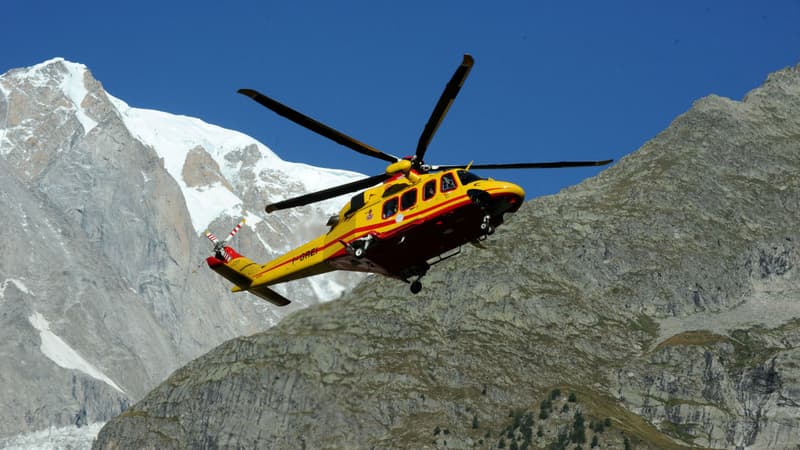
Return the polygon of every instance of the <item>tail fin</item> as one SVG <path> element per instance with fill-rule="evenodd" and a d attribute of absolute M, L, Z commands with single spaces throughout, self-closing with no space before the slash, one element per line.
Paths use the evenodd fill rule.
<path fill-rule="evenodd" d="M 233 283 L 238 287 L 245 288 L 252 283 L 252 279 L 253 271 L 245 271 L 244 269 L 257 265 L 247 258 L 240 255 L 230 247 L 225 246 L 214 256 L 209 256 L 206 260 L 210 268 L 224 277 Z"/>

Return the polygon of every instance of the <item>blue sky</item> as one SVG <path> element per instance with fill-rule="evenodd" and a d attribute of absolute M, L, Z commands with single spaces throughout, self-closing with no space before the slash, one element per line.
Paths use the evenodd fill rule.
<path fill-rule="evenodd" d="M 605 159 L 617 159 L 639 148 L 700 98 L 713 93 L 738 100 L 765 80 L 768 73 L 800 63 L 800 0 L 757 1 L 498 1 L 343 1 L 339 2 L 267 1 L 149 1 L 128 2 L 11 0 L 0 17 L 0 73 L 58 56 L 87 65 L 109 92 L 134 106 L 188 115 L 251 135 L 272 148 L 284 159 L 375 174 L 384 170 L 384 163 L 355 153 L 283 119 L 235 92 L 240 87 L 254 88 L 379 149 L 398 155 L 412 154 L 423 127 L 445 85 L 466 52 L 475 56 L 475 67 L 429 148 L 426 162 L 438 164 Z M 529 198 L 555 192 L 597 172 L 593 169 L 562 169 L 545 171 L 495 171 L 483 174 L 514 181 L 525 187 Z"/>

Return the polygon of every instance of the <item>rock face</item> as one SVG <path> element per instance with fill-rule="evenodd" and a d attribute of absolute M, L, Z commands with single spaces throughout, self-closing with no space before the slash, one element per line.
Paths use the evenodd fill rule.
<path fill-rule="evenodd" d="M 378 277 L 370 278 L 340 300 L 299 311 L 266 332 L 231 340 L 182 368 L 102 430 L 95 448 L 338 448 L 507 447 L 584 445 L 598 437 L 607 445 L 622 447 L 626 441 L 638 448 L 713 447 L 793 448 L 800 442 L 798 349 L 800 336 L 800 67 L 777 72 L 740 102 L 712 96 L 703 99 L 647 144 L 598 176 L 555 195 L 529 202 L 479 250 L 472 248 L 434 268 L 421 295 L 409 296 L 406 286 Z M 559 411 L 542 403 L 555 388 L 578 395 L 577 403 L 557 399 Z"/>
<path fill-rule="evenodd" d="M 205 267 L 197 268 L 209 252 L 209 243 L 198 234 L 208 226 L 223 235 L 244 215 L 250 226 L 235 243 L 240 251 L 258 260 L 272 256 L 320 232 L 306 223 L 325 223 L 330 205 L 263 220 L 249 211 L 259 211 L 267 199 L 305 192 L 319 184 L 353 179 L 357 174 L 319 169 L 281 161 L 269 149 L 246 136 L 185 117 L 133 108 L 107 94 L 84 66 L 57 58 L 30 68 L 14 70 L 0 76 L 0 217 L 0 227 L 5 231 L 0 246 L 0 405 L 0 437 L 53 426 L 78 425 L 110 420 L 166 378 L 174 369 L 230 338 L 266 329 L 285 314 L 251 296 L 230 294 L 229 287 Z M 300 306 L 330 298 L 355 281 L 353 277 L 310 280 L 283 289 Z M 293 230 L 291 240 L 284 237 L 286 230 Z"/>

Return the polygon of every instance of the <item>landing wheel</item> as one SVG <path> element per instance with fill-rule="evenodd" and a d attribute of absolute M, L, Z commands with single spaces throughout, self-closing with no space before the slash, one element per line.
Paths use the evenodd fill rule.
<path fill-rule="evenodd" d="M 493 232 L 493 227 L 492 227 L 490 222 L 491 220 L 491 216 L 487 215 L 485 215 L 482 220 L 481 224 L 480 225 L 480 229 L 488 234 L 494 233 Z"/>
<path fill-rule="evenodd" d="M 492 226 L 488 220 L 484 219 L 480 226 L 481 231 L 484 233 L 484 237 L 490 235 L 491 235 L 495 232 L 495 228 Z"/>
<path fill-rule="evenodd" d="M 363 257 L 365 252 L 365 249 L 359 246 L 354 249 L 354 256 L 359 259 Z"/>
<path fill-rule="evenodd" d="M 419 293 L 422 289 L 422 283 L 419 280 L 413 281 L 410 286 L 410 291 L 414 294 L 415 294 Z"/>

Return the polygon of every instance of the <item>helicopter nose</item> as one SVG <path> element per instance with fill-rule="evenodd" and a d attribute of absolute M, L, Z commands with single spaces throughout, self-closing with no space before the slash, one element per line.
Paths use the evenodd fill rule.
<path fill-rule="evenodd" d="M 514 195 L 518 197 L 520 202 L 524 201 L 525 195 L 525 193 L 523 189 L 519 186 L 515 184 L 511 183 L 509 183 L 507 187 L 507 191 L 509 194 Z"/>
<path fill-rule="evenodd" d="M 498 190 L 496 191 L 497 195 L 505 198 L 511 200 L 512 204 L 520 205 L 524 201 L 525 197 L 525 193 L 523 189 L 519 186 L 513 183 L 507 182 L 501 182 Z"/>
<path fill-rule="evenodd" d="M 519 186 L 512 183 L 508 183 L 504 190 L 504 196 L 506 197 L 510 207 L 507 212 L 516 212 L 522 204 L 525 198 L 525 193 L 523 189 Z"/>
<path fill-rule="evenodd" d="M 485 196 L 492 198 L 485 201 L 492 202 L 495 213 L 513 213 L 518 210 L 525 198 L 525 192 L 521 187 L 513 183 L 501 181 L 502 182 L 494 182 L 492 187 L 483 192 Z"/>

